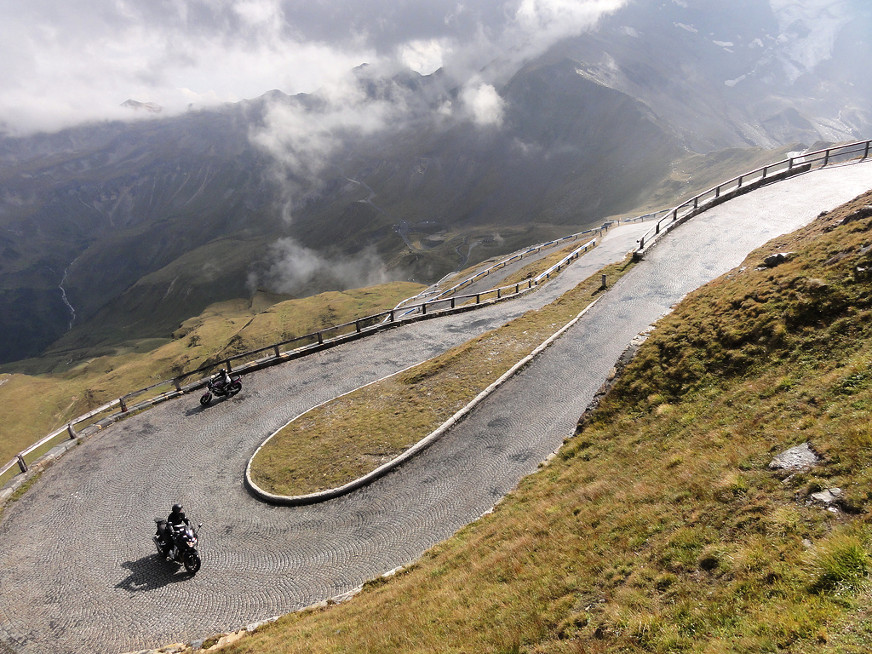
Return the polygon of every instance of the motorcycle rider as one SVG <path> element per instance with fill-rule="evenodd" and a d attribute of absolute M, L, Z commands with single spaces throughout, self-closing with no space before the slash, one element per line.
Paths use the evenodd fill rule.
<path fill-rule="evenodd" d="M 182 505 L 177 503 L 173 505 L 170 513 L 165 524 L 163 538 L 169 547 L 167 555 L 167 559 L 174 559 L 176 555 L 176 545 L 173 536 L 174 529 L 181 525 L 189 525 L 190 523 L 184 512 Z"/>
<path fill-rule="evenodd" d="M 217 387 L 225 387 L 231 383 L 231 379 L 225 368 L 221 368 L 213 380 L 214 385 Z"/>

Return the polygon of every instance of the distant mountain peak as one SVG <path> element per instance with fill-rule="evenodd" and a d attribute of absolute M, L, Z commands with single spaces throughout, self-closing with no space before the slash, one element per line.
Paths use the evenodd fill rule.
<path fill-rule="evenodd" d="M 128 99 L 120 105 L 123 107 L 138 111 L 142 110 L 151 113 L 161 113 L 164 107 L 152 102 L 143 102 L 132 99 Z"/>

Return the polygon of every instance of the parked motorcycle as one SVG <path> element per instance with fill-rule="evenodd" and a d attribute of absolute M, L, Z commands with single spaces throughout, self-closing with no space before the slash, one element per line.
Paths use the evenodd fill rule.
<path fill-rule="evenodd" d="M 193 575 L 200 569 L 201 561 L 197 547 L 199 540 L 197 529 L 188 524 L 183 523 L 175 525 L 169 525 L 166 520 L 159 518 L 154 518 L 157 526 L 157 533 L 153 536 L 153 540 L 160 556 L 166 559 L 184 565 L 187 572 Z"/>
<path fill-rule="evenodd" d="M 223 380 L 223 374 L 208 381 L 206 390 L 200 399 L 200 404 L 205 407 L 211 403 L 213 396 L 222 397 L 231 397 L 236 394 L 242 389 L 241 376 L 239 375 L 228 376 L 229 381 Z"/>

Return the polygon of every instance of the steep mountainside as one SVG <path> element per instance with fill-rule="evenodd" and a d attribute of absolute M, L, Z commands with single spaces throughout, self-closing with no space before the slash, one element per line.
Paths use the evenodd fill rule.
<path fill-rule="evenodd" d="M 175 117 L 83 126 L 56 134 L 0 141 L 0 363 L 37 355 L 63 335 L 55 349 L 71 350 L 164 334 L 214 301 L 247 296 L 259 288 L 293 297 L 399 279 L 428 282 L 471 262 L 595 224 L 607 216 L 651 207 L 652 198 L 694 190 L 674 183 L 676 171 L 701 154 L 732 163 L 723 176 L 745 169 L 742 157 L 722 151 L 751 146 L 768 148 L 866 138 L 872 128 L 872 94 L 862 67 L 872 54 L 868 37 L 872 8 L 858 0 L 809 0 L 803 4 L 746 0 L 735 3 L 631 0 L 592 32 L 564 41 L 517 71 L 494 63 L 478 105 L 445 70 L 424 77 L 408 71 L 386 79 L 362 65 L 343 94 L 286 95 L 276 90 L 255 100 Z"/>
<path fill-rule="evenodd" d="M 54 135 L 0 142 L 0 240 L 4 253 L 0 270 L 0 325 L 7 336 L 0 348 L 0 362 L 33 356 L 64 334 L 60 348 L 86 348 L 98 343 L 166 334 L 187 317 L 215 301 L 247 295 L 258 286 L 295 296 L 400 278 L 430 281 L 474 259 L 563 233 L 633 207 L 645 187 L 668 175 L 670 163 L 683 153 L 679 143 L 634 99 L 577 75 L 572 60 L 524 69 L 505 88 L 506 116 L 503 128 L 481 129 L 466 121 L 437 126 L 429 113 L 408 120 L 390 135 L 345 135 L 344 147 L 332 155 L 313 188 L 296 197 L 292 219 L 287 219 L 285 184 L 277 179 L 275 162 L 248 137 L 262 125 L 265 111 L 314 101 L 275 93 L 258 101 L 158 121 L 85 127 Z M 448 96 L 437 76 L 417 79 L 419 87 L 412 90 L 425 103 Z M 287 184 L 298 189 L 304 184 L 288 174 Z"/>
<path fill-rule="evenodd" d="M 221 268 L 217 255 L 196 257 L 191 253 L 216 239 L 256 237 L 275 233 L 278 224 L 267 205 L 271 195 L 262 174 L 266 159 L 247 144 L 245 106 L 218 112 L 192 115 L 157 123 L 119 124 L 82 128 L 55 135 L 0 142 L 0 245 L 3 255 L 0 265 L 0 325 L 3 331 L 0 361 L 35 353 L 67 331 L 71 323 L 83 323 L 143 277 L 186 255 L 190 264 L 176 279 L 187 295 L 197 290 L 184 316 L 196 310 L 206 297 L 246 296 L 245 278 Z"/>
<path fill-rule="evenodd" d="M 684 154 L 678 143 L 645 107 L 628 96 L 576 75 L 577 62 L 565 59 L 553 63 L 527 66 L 500 91 L 506 107 L 502 128 L 481 129 L 467 122 L 436 130 L 424 120 L 413 122 L 387 140 L 380 134 L 357 145 L 332 181 L 336 186 L 311 202 L 290 227 L 292 235 L 312 248 L 340 247 L 345 253 L 355 252 L 362 243 L 373 244 L 384 257 L 396 256 L 396 240 L 385 249 L 385 237 L 395 232 L 410 239 L 416 234 L 430 236 L 427 246 L 401 250 L 401 263 L 414 269 L 414 262 L 448 256 L 437 244 L 449 242 L 452 236 L 478 232 L 526 244 L 531 223 L 555 225 L 558 232 L 592 223 L 605 216 L 634 208 L 642 191 L 666 175 L 670 162 Z M 448 270 L 437 259 L 424 273 L 432 277 Z M 468 237 L 450 241 L 450 252 L 459 246 L 464 254 L 469 250 Z M 321 225 L 338 225 L 338 229 L 317 229 Z"/>
<path fill-rule="evenodd" d="M 584 73 L 647 104 L 662 120 L 668 121 L 689 147 L 698 152 L 751 144 L 768 147 L 793 142 L 837 141 L 867 138 L 872 127 L 872 91 L 865 80 L 869 77 L 864 65 L 872 56 L 869 32 L 872 27 L 872 6 L 861 0 L 808 0 L 801 2 L 741 0 L 725 3 L 715 0 L 698 0 L 692 3 L 635 1 L 607 18 L 599 30 L 558 44 L 550 56 L 569 56 L 583 62 Z"/>

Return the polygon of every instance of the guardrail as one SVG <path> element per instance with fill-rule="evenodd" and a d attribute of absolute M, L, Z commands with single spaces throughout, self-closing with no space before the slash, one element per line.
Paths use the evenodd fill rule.
<path fill-rule="evenodd" d="M 522 260 L 526 256 L 539 253 L 543 250 L 568 241 L 576 240 L 582 236 L 592 234 L 601 231 L 600 229 L 591 229 L 549 241 L 529 248 L 510 257 L 503 259 L 470 277 L 467 278 L 450 288 L 445 290 L 435 297 L 438 299 L 450 295 L 488 275 L 503 268 L 516 261 Z"/>
<path fill-rule="evenodd" d="M 709 189 L 665 212 L 665 216 L 657 220 L 653 227 L 638 240 L 639 245 L 634 256 L 639 260 L 661 235 L 690 218 L 721 203 L 767 184 L 806 172 L 816 167 L 821 168 L 837 161 L 862 161 L 869 157 L 871 140 L 866 140 L 810 152 L 806 152 L 750 171 Z"/>
<path fill-rule="evenodd" d="M 601 237 L 603 232 L 615 226 L 628 223 L 636 223 L 654 219 L 659 215 L 667 212 L 669 210 L 660 210 L 655 212 L 624 218 L 618 217 L 607 220 L 600 227 L 586 230 L 535 245 L 529 247 L 497 262 L 447 289 L 437 293 L 432 287 L 397 304 L 394 308 L 400 310 L 407 306 L 408 302 L 432 296 L 436 299 L 440 299 L 450 295 L 467 286 L 516 261 L 522 260 L 526 256 L 539 253 L 544 249 L 553 247 L 586 235 L 597 234 Z M 450 273 L 433 286 L 437 286 L 454 275 L 456 273 Z"/>
<path fill-rule="evenodd" d="M 543 249 L 550 248 L 569 241 L 577 240 L 579 237 L 602 232 L 608 223 L 602 227 L 583 231 L 530 247 L 523 251 L 501 260 L 441 292 L 433 296 L 429 303 L 434 303 L 455 294 L 459 290 L 466 287 L 498 270 L 502 269 L 513 262 L 521 260 L 526 256 L 540 253 Z M 413 315 L 418 310 L 416 306 L 407 306 L 405 302 L 426 296 L 426 292 L 404 301 L 393 307 L 398 311 L 402 311 L 402 316 Z M 555 265 L 560 266 L 564 261 L 574 259 L 575 251 Z M 590 244 L 587 244 L 582 248 L 586 248 Z"/>
<path fill-rule="evenodd" d="M 514 297 L 527 292 L 567 265 L 597 241 L 593 240 L 574 251 L 534 279 L 476 294 L 444 297 L 485 274 L 481 273 L 432 299 L 417 305 L 393 309 L 253 350 L 213 360 L 195 370 L 127 394 L 74 419 L 24 450 L 0 469 L 0 485 L 7 482 L 12 471 L 14 476 L 24 473 L 51 448 L 64 448 L 92 430 L 98 430 L 130 414 L 171 398 L 202 388 L 210 377 L 202 377 L 182 387 L 182 381 L 220 366 L 237 373 L 246 373 L 299 357 L 404 323 L 456 311 L 465 311 L 480 305 Z M 706 209 L 767 184 L 838 161 L 863 160 L 869 157 L 872 139 L 802 154 L 745 173 L 695 196 L 671 209 L 641 216 L 638 220 L 654 217 L 656 221 L 653 227 L 642 236 L 634 256 L 639 258 L 656 243 L 659 236 Z M 539 248 L 565 241 L 596 230 L 588 230 L 537 246 Z M 166 389 L 132 405 L 133 399 L 162 388 Z M 517 255 L 494 265 L 502 267 L 522 255 Z M 89 422 L 111 411 L 117 406 L 120 411 Z M 527 254 L 536 248 L 532 248 L 521 254 Z"/>
<path fill-rule="evenodd" d="M 392 309 L 263 347 L 216 359 L 194 370 L 129 393 L 76 418 L 24 450 L 0 469 L 0 483 L 9 477 L 10 471 L 15 476 L 27 472 L 34 461 L 40 459 L 50 447 L 62 450 L 81 436 L 104 427 L 133 413 L 158 403 L 204 387 L 210 376 L 199 378 L 183 387 L 182 382 L 220 366 L 231 372 L 246 373 L 290 360 L 399 325 L 452 312 L 466 311 L 482 305 L 504 300 L 523 294 L 543 283 L 595 245 L 597 240 L 593 239 L 574 250 L 546 271 L 535 278 L 473 294 L 434 299 L 401 309 Z M 160 392 L 136 403 L 133 399 L 160 389 Z M 120 410 L 115 414 L 105 415 L 116 407 Z M 409 312 L 416 314 L 408 317 Z"/>

